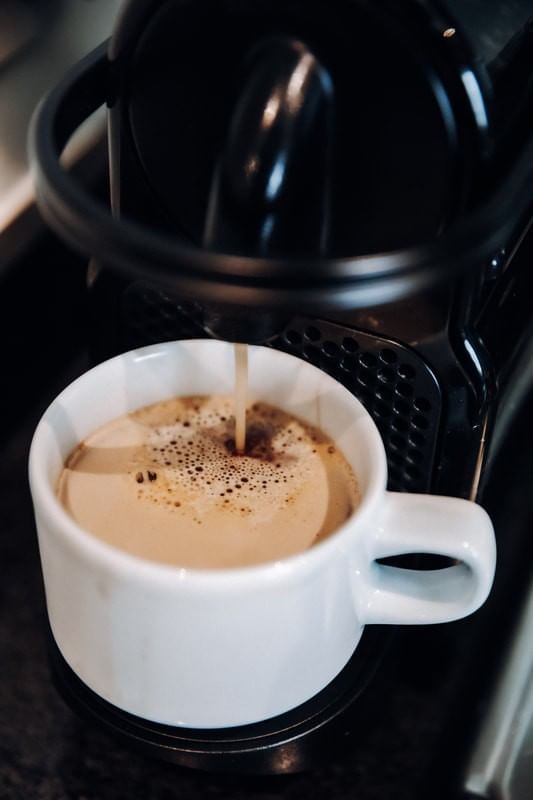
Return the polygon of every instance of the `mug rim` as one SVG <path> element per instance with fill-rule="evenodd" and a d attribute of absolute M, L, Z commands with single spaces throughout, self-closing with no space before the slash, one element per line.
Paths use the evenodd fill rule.
<path fill-rule="evenodd" d="M 243 566 L 202 568 L 169 564 L 148 559 L 128 552 L 99 538 L 77 523 L 60 502 L 43 462 L 48 451 L 49 419 L 55 408 L 63 402 L 68 405 L 70 395 L 87 381 L 96 380 L 98 372 L 106 372 L 114 363 L 139 362 L 158 356 L 168 358 L 169 351 L 185 344 L 190 347 L 218 344 L 223 348 L 232 347 L 232 343 L 210 339 L 185 339 L 157 343 L 122 352 L 88 369 L 64 387 L 43 412 L 33 434 L 29 454 L 29 479 L 35 515 L 44 518 L 55 536 L 59 536 L 72 548 L 82 551 L 84 557 L 111 571 L 140 580 L 155 581 L 166 586 L 203 590 L 207 587 L 227 590 L 230 586 L 242 591 L 243 584 L 269 583 L 297 575 L 305 575 L 317 569 L 340 549 L 348 553 L 354 525 L 360 530 L 364 527 L 386 489 L 387 471 L 385 448 L 377 427 L 363 404 L 343 385 L 321 369 L 297 356 L 260 345 L 250 347 L 268 351 L 275 357 L 304 364 L 306 369 L 319 372 L 322 379 L 339 393 L 344 394 L 359 412 L 360 421 L 374 449 L 374 467 L 371 473 L 370 484 L 362 495 L 360 503 L 345 522 L 323 540 L 306 549 L 283 558 Z"/>

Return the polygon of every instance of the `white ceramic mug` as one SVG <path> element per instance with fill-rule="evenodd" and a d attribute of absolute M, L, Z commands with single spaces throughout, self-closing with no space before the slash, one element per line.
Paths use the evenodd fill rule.
<path fill-rule="evenodd" d="M 30 477 L 51 630 L 64 659 L 87 686 L 116 707 L 151 721 L 195 728 L 219 728 L 261 721 L 294 708 L 324 688 L 350 660 L 366 623 L 439 623 L 463 617 L 481 606 L 491 587 L 495 565 L 495 544 L 491 522 L 480 506 L 462 499 L 386 492 L 386 458 L 380 435 L 367 411 L 343 386 L 316 368 L 295 357 L 264 347 L 250 347 L 249 397 L 277 405 L 317 426 L 335 440 L 356 472 L 363 498 L 358 508 L 340 529 L 316 546 L 284 560 L 233 569 L 201 570 L 168 566 L 144 560 L 110 546 L 80 528 L 61 506 L 54 491 L 66 457 L 79 442 L 112 418 L 172 396 L 232 392 L 233 346 L 215 340 L 168 342 L 123 354 L 95 367 L 67 387 L 46 411 L 35 432 L 30 455 Z M 381 565 L 376 559 L 408 552 L 442 554 L 459 563 L 436 571 L 407 570 Z"/>

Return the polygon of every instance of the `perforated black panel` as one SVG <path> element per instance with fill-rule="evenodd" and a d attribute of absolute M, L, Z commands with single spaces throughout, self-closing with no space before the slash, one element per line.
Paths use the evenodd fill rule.
<path fill-rule="evenodd" d="M 345 385 L 365 406 L 373 418 L 382 436 L 386 448 L 389 471 L 389 488 L 398 491 L 426 491 L 430 489 L 436 440 L 441 412 L 441 392 L 435 377 L 423 359 L 414 351 L 398 342 L 324 321 L 311 321 L 307 318 L 294 318 L 272 346 L 300 357 L 316 365 Z M 126 346 L 131 347 L 176 339 L 205 337 L 205 333 L 195 318 L 195 309 L 146 284 L 138 283 L 129 287 L 122 299 L 122 317 Z"/>
<path fill-rule="evenodd" d="M 274 344 L 278 348 L 302 357 L 323 369 L 346 386 L 365 406 L 373 418 L 384 440 L 389 465 L 389 488 L 395 490 L 425 491 L 430 488 L 436 438 L 441 410 L 441 399 L 439 386 L 432 372 L 417 353 L 397 342 L 322 321 L 310 324 L 308 319 L 295 319 Z"/>

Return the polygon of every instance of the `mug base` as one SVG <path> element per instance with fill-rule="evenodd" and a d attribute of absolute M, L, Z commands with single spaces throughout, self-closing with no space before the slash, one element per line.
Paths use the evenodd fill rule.
<path fill-rule="evenodd" d="M 390 644 L 392 635 L 391 628 L 373 626 L 366 629 L 350 661 L 333 681 L 314 697 L 290 711 L 267 720 L 242 726 L 216 729 L 196 729 L 166 725 L 141 718 L 124 711 L 103 699 L 82 682 L 63 657 L 49 628 L 48 643 L 50 668 L 54 685 L 68 706 L 81 717 L 103 729 L 123 744 L 149 757 L 163 760 L 183 767 L 212 772 L 257 775 L 287 774 L 305 771 L 323 760 L 348 739 L 353 730 L 359 728 L 364 714 L 364 691 L 374 676 Z"/>

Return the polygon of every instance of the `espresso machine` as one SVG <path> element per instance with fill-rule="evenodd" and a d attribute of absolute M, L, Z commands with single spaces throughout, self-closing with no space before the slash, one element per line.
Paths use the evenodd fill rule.
<path fill-rule="evenodd" d="M 513 421 L 531 387 L 529 360 L 533 195 L 533 22 L 531 3 L 435 2 L 431 0 L 193 0 L 132 0 L 124 4 L 111 39 L 78 64 L 42 103 L 33 122 L 31 149 L 39 206 L 45 219 L 69 245 L 89 257 L 90 354 L 95 362 L 132 348 L 160 341 L 210 336 L 278 348 L 312 362 L 342 383 L 362 401 L 379 427 L 387 453 L 390 489 L 455 495 L 485 503 L 493 470 Z M 140 720 L 111 707 L 79 682 L 51 642 L 51 662 L 60 689 L 76 709 L 146 751 L 181 765 L 227 771 L 279 773 L 302 769 L 357 723 L 380 664 L 390 657 L 390 636 L 378 629 L 367 633 L 348 666 L 320 695 L 284 716 L 239 729 L 208 731 L 184 730 Z M 109 191 L 80 185 L 60 164 L 60 154 L 75 129 L 104 102 L 108 105 Z M 504 553 L 508 531 L 496 531 Z M 427 568 L 442 566 L 428 559 Z"/>

